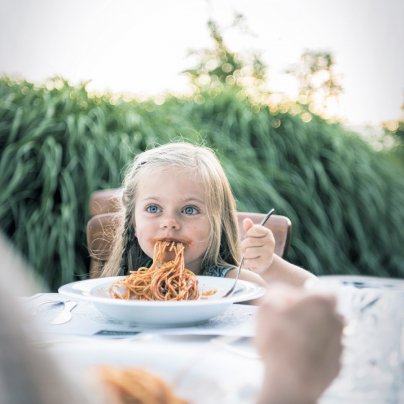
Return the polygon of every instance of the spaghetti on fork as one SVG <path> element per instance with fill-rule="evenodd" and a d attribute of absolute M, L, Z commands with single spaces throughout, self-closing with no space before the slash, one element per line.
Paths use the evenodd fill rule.
<path fill-rule="evenodd" d="M 184 256 L 184 244 L 172 241 L 158 241 L 154 247 L 154 251 L 153 262 L 150 268 L 142 267 L 135 271 L 131 271 L 130 275 L 116 282 L 111 286 L 110 291 L 114 298 L 122 299 L 151 300 L 168 301 L 195 300 L 199 298 L 200 294 L 198 287 L 198 280 L 195 274 L 185 267 Z M 174 252 L 174 258 L 165 262 L 166 257 L 172 255 Z M 120 292 L 123 286 L 124 291 Z"/>

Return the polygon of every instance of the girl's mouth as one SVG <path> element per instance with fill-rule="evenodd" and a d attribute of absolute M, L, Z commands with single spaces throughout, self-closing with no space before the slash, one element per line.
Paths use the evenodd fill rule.
<path fill-rule="evenodd" d="M 166 238 L 162 238 L 154 241 L 154 243 L 160 243 L 162 242 L 171 243 L 167 246 L 166 246 L 162 254 L 162 261 L 165 262 L 172 261 L 176 259 L 176 252 L 177 248 L 171 248 L 177 245 L 181 248 L 185 248 L 185 247 L 190 244 L 186 241 L 182 239 Z"/>
<path fill-rule="evenodd" d="M 162 242 L 164 241 L 167 242 L 178 244 L 183 244 L 185 248 L 191 244 L 191 240 L 185 239 L 180 239 L 172 238 L 166 237 L 168 238 L 161 238 L 153 240 L 154 244 L 159 241 Z"/>

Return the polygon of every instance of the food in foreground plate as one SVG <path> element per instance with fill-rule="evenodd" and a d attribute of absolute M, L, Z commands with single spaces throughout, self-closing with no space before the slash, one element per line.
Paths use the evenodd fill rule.
<path fill-rule="evenodd" d="M 140 368 L 134 368 L 126 367 L 122 368 L 105 365 L 100 365 L 95 368 L 96 374 L 105 388 L 106 392 L 111 398 L 111 404 L 187 404 L 189 402 L 177 396 L 170 385 L 160 377 Z"/>

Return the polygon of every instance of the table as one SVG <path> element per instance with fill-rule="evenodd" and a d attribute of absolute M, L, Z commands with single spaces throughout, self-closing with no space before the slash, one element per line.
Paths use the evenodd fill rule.
<path fill-rule="evenodd" d="M 220 316 L 205 323 L 188 327 L 158 328 L 144 328 L 138 326 L 109 319 L 99 312 L 88 302 L 80 301 L 72 313 L 72 320 L 64 324 L 52 325 L 51 321 L 62 309 L 62 305 L 42 304 L 41 302 L 67 300 L 64 296 L 54 293 L 40 293 L 26 300 L 24 304 L 27 311 L 33 314 L 39 332 L 33 342 L 42 349 L 49 351 L 68 367 L 73 367 L 84 374 L 88 369 L 97 364 L 106 364 L 144 368 L 164 378 L 174 385 L 178 394 L 196 404 L 217 403 L 231 404 L 244 403 L 254 403 L 260 387 L 263 373 L 263 365 L 252 342 L 255 331 L 255 320 L 256 306 L 236 304 Z"/>
<path fill-rule="evenodd" d="M 247 305 L 235 304 L 218 318 L 212 319 L 205 323 L 189 327 L 159 328 L 144 328 L 131 324 L 127 324 L 106 318 L 88 302 L 79 302 L 73 313 L 73 319 L 65 324 L 51 326 L 50 321 L 60 312 L 61 306 L 49 304 L 42 305 L 34 316 L 39 333 L 33 343 L 50 352 L 69 367 L 73 367 L 84 374 L 90 366 L 103 363 L 114 365 L 143 367 L 167 379 L 174 387 L 178 394 L 196 404 L 222 403 L 227 404 L 254 403 L 261 385 L 263 374 L 263 366 L 254 347 L 255 321 L 256 307 Z M 380 398 L 371 399 L 365 388 L 359 394 L 351 395 L 349 375 L 344 374 L 344 368 L 340 375 L 321 398 L 320 404 L 334 404 L 345 402 L 352 404 L 381 403 Z M 31 314 L 40 303 L 47 300 L 59 301 L 67 298 L 55 293 L 41 293 L 26 299 L 24 305 Z M 401 388 L 396 400 L 383 401 L 383 404 L 404 402 L 403 389 Z M 369 391 L 372 386 L 372 379 L 366 381 Z M 404 366 L 401 361 L 401 371 Z"/>

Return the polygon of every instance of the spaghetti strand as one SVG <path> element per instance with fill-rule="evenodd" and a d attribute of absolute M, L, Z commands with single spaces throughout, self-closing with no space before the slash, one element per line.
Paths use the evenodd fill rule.
<path fill-rule="evenodd" d="M 155 300 L 164 301 L 171 300 L 175 301 L 188 300 L 194 300 L 198 299 L 200 295 L 198 285 L 198 280 L 195 274 L 185 267 L 184 256 L 184 246 L 182 243 L 163 241 L 158 241 L 154 247 L 154 253 L 153 262 L 150 268 L 141 267 L 136 271 L 131 271 L 130 275 L 121 280 L 116 282 L 111 286 L 110 291 L 113 297 L 118 299 Z M 166 253 L 174 252 L 175 256 L 173 260 L 165 261 Z"/>

